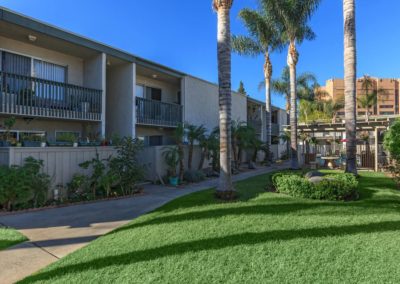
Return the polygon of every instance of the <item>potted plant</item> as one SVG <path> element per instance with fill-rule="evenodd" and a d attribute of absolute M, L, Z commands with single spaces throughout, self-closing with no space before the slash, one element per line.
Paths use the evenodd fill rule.
<path fill-rule="evenodd" d="M 77 141 L 77 137 L 72 133 L 64 133 L 58 136 L 57 141 L 55 144 L 57 146 L 70 146 L 77 147 L 78 145 Z"/>
<path fill-rule="evenodd" d="M 179 163 L 180 157 L 179 152 L 180 154 L 180 152 L 177 146 L 170 146 L 164 148 L 163 156 L 168 167 L 168 177 L 170 185 L 174 186 L 178 186 L 179 182 L 179 179 L 177 175 L 177 167 Z"/>
<path fill-rule="evenodd" d="M 13 117 L 6 118 L 4 121 L 4 126 L 5 130 L 2 136 L 2 140 L 0 142 L 0 146 L 5 147 L 10 147 L 11 145 L 11 132 L 10 132 L 13 126 L 15 125 L 16 121 L 15 117 L 11 116 Z"/>
<path fill-rule="evenodd" d="M 43 147 L 42 145 L 44 137 L 37 135 L 24 135 L 22 138 L 22 145 L 25 147 Z"/>

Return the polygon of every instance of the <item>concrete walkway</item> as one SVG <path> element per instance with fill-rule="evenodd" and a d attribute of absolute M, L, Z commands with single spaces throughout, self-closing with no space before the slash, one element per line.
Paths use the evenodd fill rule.
<path fill-rule="evenodd" d="M 30 240 L 0 252 L 0 284 L 13 283 L 39 270 L 89 243 L 96 238 L 107 233 L 139 216 L 151 211 L 180 196 L 211 188 L 217 185 L 218 179 L 213 179 L 179 189 L 153 185 L 145 186 L 143 195 L 130 198 L 85 204 L 6 216 L 0 216 L 0 223 L 7 226 L 16 228 Z M 235 181 L 241 180 L 275 170 L 288 167 L 284 164 L 266 168 L 261 168 L 234 176 Z"/>

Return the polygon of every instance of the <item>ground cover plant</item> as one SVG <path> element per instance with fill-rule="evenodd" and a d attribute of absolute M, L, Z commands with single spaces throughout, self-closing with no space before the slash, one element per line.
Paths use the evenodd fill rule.
<path fill-rule="evenodd" d="M 236 202 L 226 203 L 214 199 L 214 189 L 189 195 L 171 202 L 149 214 L 141 217 L 53 264 L 34 275 L 25 279 L 21 283 L 111 283 L 321 283 L 398 283 L 400 279 L 399 261 L 400 257 L 400 193 L 391 179 L 380 173 L 360 172 L 359 186 L 360 200 L 349 202 L 323 201 L 292 197 L 288 195 L 265 191 L 270 176 L 262 175 L 235 184 L 241 198 Z"/>

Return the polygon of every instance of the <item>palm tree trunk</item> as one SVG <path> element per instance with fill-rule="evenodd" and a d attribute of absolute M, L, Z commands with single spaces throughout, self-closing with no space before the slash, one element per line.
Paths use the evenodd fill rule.
<path fill-rule="evenodd" d="M 193 143 L 194 142 L 191 142 L 189 146 L 188 159 L 188 169 L 191 170 L 192 168 L 193 151 L 194 146 Z"/>
<path fill-rule="evenodd" d="M 346 140 L 347 138 L 346 149 L 346 172 L 350 173 L 357 174 L 356 155 L 356 80 L 356 41 L 355 18 L 355 0 L 343 0 L 344 24 L 344 61 L 345 105 Z"/>
<path fill-rule="evenodd" d="M 218 69 L 219 91 L 220 143 L 220 172 L 219 183 L 217 187 L 217 191 L 227 193 L 234 191 L 232 182 L 231 161 L 231 123 L 231 42 L 230 19 L 230 11 L 233 0 L 214 0 L 213 3 L 218 15 L 218 42 L 217 46 L 218 52 Z"/>
<path fill-rule="evenodd" d="M 298 156 L 298 151 L 297 128 L 297 100 L 296 77 L 296 67 L 298 60 L 298 53 L 296 49 L 295 42 L 291 40 L 289 47 L 287 61 L 290 71 L 290 115 L 291 143 L 291 169 L 299 169 Z"/>
<path fill-rule="evenodd" d="M 268 52 L 266 52 L 265 57 L 264 71 L 265 81 L 265 85 L 266 107 L 266 145 L 267 159 L 264 160 L 268 163 L 272 162 L 270 161 L 271 135 L 271 126 L 272 128 L 271 119 L 271 94 L 270 85 L 272 74 L 272 66 Z"/>

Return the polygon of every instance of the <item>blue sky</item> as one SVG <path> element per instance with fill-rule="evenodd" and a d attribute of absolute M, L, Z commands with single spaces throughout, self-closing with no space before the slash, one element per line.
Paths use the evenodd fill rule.
<path fill-rule="evenodd" d="M 66 1 L 42 0 L 0 0 L 0 5 L 71 31 L 122 49 L 145 58 L 213 82 L 217 82 L 216 43 L 216 17 L 211 8 L 211 0 L 107 0 L 70 0 Z M 399 53 L 400 43 L 400 0 L 357 0 L 357 22 L 358 76 L 365 74 L 382 77 L 400 77 L 400 57 Z M 343 76 L 343 57 L 342 0 L 323 0 L 311 23 L 318 38 L 311 42 L 305 42 L 299 47 L 300 59 L 298 66 L 299 72 L 308 71 L 316 74 L 321 85 L 329 78 Z M 263 58 L 244 58 L 233 54 L 232 79 L 233 89 L 237 89 L 240 80 L 244 81 L 248 94 L 263 101 L 264 95 L 257 87 L 263 76 L 262 72 Z M 232 33 L 241 34 L 246 32 L 237 17 L 239 10 L 244 7 L 256 7 L 256 0 L 235 0 L 232 15 Z M 286 63 L 286 50 L 280 54 L 273 54 L 274 77 L 278 77 Z M 274 105 L 283 106 L 285 101 L 278 95 L 274 95 L 272 101 Z"/>

